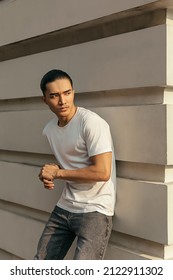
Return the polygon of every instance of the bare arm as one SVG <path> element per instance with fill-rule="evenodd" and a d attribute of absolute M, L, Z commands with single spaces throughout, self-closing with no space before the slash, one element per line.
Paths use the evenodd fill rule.
<path fill-rule="evenodd" d="M 92 156 L 90 159 L 92 164 L 90 166 L 83 168 L 74 170 L 60 169 L 57 165 L 51 164 L 47 164 L 44 166 L 42 168 L 39 175 L 40 179 L 44 184 L 46 188 L 52 189 L 54 186 L 53 180 L 55 179 L 59 179 L 73 181 L 85 183 L 92 182 L 105 181 L 109 180 L 111 172 L 112 152 L 107 152 L 98 155 Z"/>

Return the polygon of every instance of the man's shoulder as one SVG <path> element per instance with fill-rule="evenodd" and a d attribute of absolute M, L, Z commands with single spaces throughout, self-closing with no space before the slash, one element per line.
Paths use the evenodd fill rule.
<path fill-rule="evenodd" d="M 82 107 L 79 107 L 79 111 L 77 112 L 79 112 L 79 116 L 85 121 L 85 120 L 97 118 L 95 119 L 100 118 L 101 118 L 98 114 L 93 111 L 90 110 Z"/>
<path fill-rule="evenodd" d="M 94 125 L 98 124 L 102 125 L 103 124 L 108 125 L 105 119 L 103 119 L 100 115 L 95 112 L 85 108 L 81 107 L 79 109 L 79 114 L 82 119 L 84 124 L 90 124 Z"/>

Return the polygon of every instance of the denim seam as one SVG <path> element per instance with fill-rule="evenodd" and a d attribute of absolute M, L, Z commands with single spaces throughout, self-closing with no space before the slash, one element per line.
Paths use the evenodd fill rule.
<path fill-rule="evenodd" d="M 108 240 L 108 235 L 110 231 L 110 225 L 108 217 L 106 217 L 107 224 L 105 234 L 105 236 L 103 240 L 101 249 L 100 254 L 100 259 L 103 259 L 105 251 L 107 246 Z M 106 240 L 107 238 L 107 243 L 105 242 Z"/>

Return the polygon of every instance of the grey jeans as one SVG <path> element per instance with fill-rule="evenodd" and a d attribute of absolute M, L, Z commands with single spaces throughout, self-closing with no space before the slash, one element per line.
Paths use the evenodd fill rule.
<path fill-rule="evenodd" d="M 106 249 L 110 235 L 112 227 L 112 216 L 107 216 L 98 212 L 82 213 L 72 213 L 55 206 L 55 207 L 46 225 L 42 235 L 38 244 L 37 253 L 34 259 L 39 260 L 63 260 L 76 236 L 77 238 L 77 242 L 76 249 L 74 255 L 74 260 L 99 260 L 103 259 Z"/>

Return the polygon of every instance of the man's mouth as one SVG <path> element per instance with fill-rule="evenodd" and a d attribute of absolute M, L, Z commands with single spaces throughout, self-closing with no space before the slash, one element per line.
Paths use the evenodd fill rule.
<path fill-rule="evenodd" d="M 60 107 L 59 106 L 58 111 L 65 111 L 69 108 L 67 107 Z"/>

